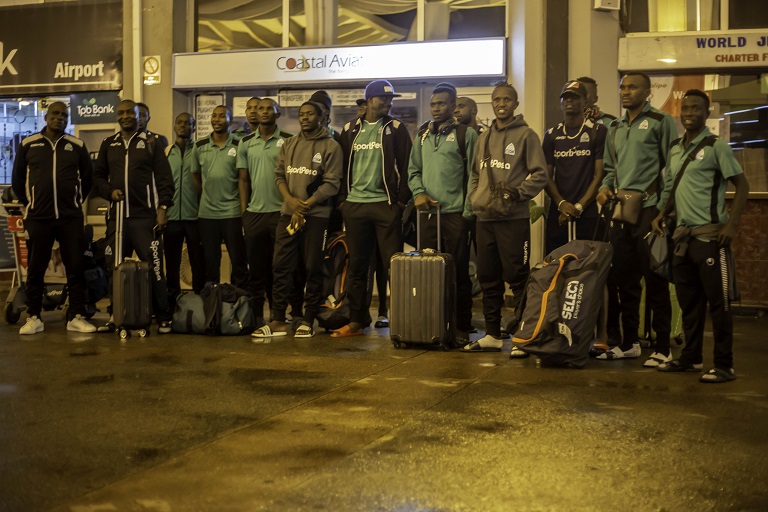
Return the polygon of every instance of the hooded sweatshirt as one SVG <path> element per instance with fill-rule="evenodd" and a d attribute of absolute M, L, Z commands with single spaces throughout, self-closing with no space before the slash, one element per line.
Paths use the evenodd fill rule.
<path fill-rule="evenodd" d="M 278 188 L 281 182 L 286 184 L 291 195 L 303 201 L 315 196 L 317 203 L 310 209 L 307 216 L 330 218 L 332 207 L 331 199 L 337 195 L 341 183 L 343 164 L 343 154 L 340 146 L 332 137 L 327 128 L 322 128 L 309 134 L 301 132 L 287 140 L 282 147 L 277 162 L 275 173 L 276 177 L 275 182 Z M 286 215 L 292 215 L 284 202 L 280 213 Z"/>
<path fill-rule="evenodd" d="M 499 129 L 494 121 L 489 129 L 480 135 L 474 157 L 470 182 L 469 196 L 473 211 L 479 221 L 507 220 L 529 218 L 529 201 L 539 193 L 547 184 L 547 165 L 539 137 L 524 121 L 522 114 L 518 114 L 508 126 Z M 502 181 L 508 183 L 510 187 L 516 189 L 519 195 L 516 206 L 507 219 L 492 218 L 488 215 L 486 206 L 490 197 L 491 185 Z"/>

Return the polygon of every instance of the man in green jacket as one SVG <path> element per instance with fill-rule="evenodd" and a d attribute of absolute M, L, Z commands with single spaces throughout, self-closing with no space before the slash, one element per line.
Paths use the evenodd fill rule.
<path fill-rule="evenodd" d="M 468 335 L 472 330 L 472 287 L 469 275 L 469 230 L 467 218 L 472 217 L 471 207 L 467 199 L 472 160 L 477 140 L 477 133 L 473 129 L 455 122 L 453 115 L 456 105 L 456 89 L 451 84 L 441 83 L 433 91 L 430 104 L 433 120 L 423 125 L 418 133 L 411 152 L 408 171 L 410 188 L 413 194 L 415 207 L 422 211 L 429 211 L 439 206 L 441 214 L 441 250 L 452 255 L 456 265 L 457 291 L 457 337 L 461 340 L 468 340 Z M 438 249 L 436 216 L 431 215 L 422 220 L 421 247 Z"/>
<path fill-rule="evenodd" d="M 632 72 L 624 75 L 621 81 L 620 94 L 625 114 L 610 125 L 604 155 L 604 179 L 596 200 L 602 205 L 613 198 L 617 189 L 633 190 L 643 194 L 642 208 L 637 222 L 632 224 L 614 219 L 611 223 L 610 241 L 614 249 L 611 275 L 619 290 L 623 337 L 621 345 L 599 355 L 597 359 L 610 360 L 641 357 L 639 338 L 639 309 L 642 290 L 640 280 L 645 277 L 646 289 L 646 313 L 652 311 L 653 328 L 656 333 L 656 349 L 645 365 L 650 367 L 670 361 L 671 304 L 667 281 L 650 270 L 650 264 L 647 252 L 643 247 L 644 239 L 651 229 L 651 223 L 658 213 L 659 193 L 662 187 L 662 174 L 671 142 L 676 136 L 676 126 L 671 116 L 650 106 L 648 100 L 651 93 L 650 77 L 642 73 Z"/>
<path fill-rule="evenodd" d="M 196 119 L 184 111 L 176 117 L 174 129 L 176 136 L 175 143 L 165 150 L 171 170 L 175 187 L 174 191 L 173 204 L 168 210 L 168 224 L 164 235 L 166 262 L 166 270 L 169 304 L 173 305 L 180 292 L 180 269 L 183 243 L 186 241 L 188 257 L 192 273 L 192 284 L 194 292 L 199 294 L 205 283 L 205 267 L 197 219 L 198 218 L 199 196 L 192 179 L 193 140 L 192 135 L 195 130 Z"/>

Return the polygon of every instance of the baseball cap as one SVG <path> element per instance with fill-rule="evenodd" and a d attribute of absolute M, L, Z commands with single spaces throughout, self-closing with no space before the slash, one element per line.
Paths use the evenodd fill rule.
<path fill-rule="evenodd" d="M 376 80 L 369 83 L 366 87 L 364 96 L 366 101 L 374 97 L 399 97 L 402 95 L 394 93 L 394 88 L 390 82 L 386 80 Z"/>
<path fill-rule="evenodd" d="M 318 103 L 324 106 L 325 110 L 330 111 L 332 106 L 332 101 L 330 95 L 324 90 L 319 90 L 312 94 L 308 101 Z"/>
<path fill-rule="evenodd" d="M 586 89 L 582 83 L 578 81 L 573 80 L 567 82 L 564 86 L 560 95 L 560 99 L 567 94 L 574 94 L 579 96 L 583 98 L 587 98 L 587 93 Z"/>

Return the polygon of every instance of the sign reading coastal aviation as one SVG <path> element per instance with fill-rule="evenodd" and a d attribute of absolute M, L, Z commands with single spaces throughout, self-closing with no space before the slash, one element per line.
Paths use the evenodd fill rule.
<path fill-rule="evenodd" d="M 284 86 L 293 83 L 331 83 L 360 82 L 386 77 L 392 80 L 415 78 L 421 79 L 451 77 L 498 78 L 505 76 L 505 51 L 507 44 L 504 38 L 396 43 L 372 46 L 354 46 L 319 48 L 312 47 L 175 54 L 173 67 L 174 89 L 214 89 L 218 87 L 252 86 L 255 78 L 259 84 Z M 242 70 L 258 70 L 257 78 Z"/>
<path fill-rule="evenodd" d="M 0 20 L 0 95 L 41 95 L 50 93 L 104 90 L 118 90 L 122 88 L 122 0 L 85 0 L 76 2 L 65 2 L 2 8 Z"/>

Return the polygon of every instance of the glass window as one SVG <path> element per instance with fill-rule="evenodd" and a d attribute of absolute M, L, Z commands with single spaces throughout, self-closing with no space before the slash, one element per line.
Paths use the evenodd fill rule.
<path fill-rule="evenodd" d="M 622 24 L 625 32 L 668 32 L 720 30 L 720 10 L 721 0 L 627 0 L 622 15 Z"/>
<path fill-rule="evenodd" d="M 215 51 L 282 47 L 282 20 L 283 12 L 282 0 L 261 0 L 257 2 L 230 2 L 226 0 L 198 0 L 197 34 L 197 51 Z M 296 14 L 297 20 L 291 19 L 291 33 L 292 45 L 303 45 L 303 1 L 292 0 L 290 6 L 292 15 Z"/>
<path fill-rule="evenodd" d="M 653 92 L 650 104 L 674 116 L 680 135 L 684 132 L 680 119 L 680 108 L 683 94 L 690 89 L 700 89 L 707 92 L 711 99 L 711 113 L 706 125 L 715 135 L 728 142 L 742 167 L 749 182 L 751 192 L 762 193 L 768 192 L 768 107 L 765 100 L 768 89 L 768 74 L 737 74 L 655 75 L 651 77 Z"/>
<path fill-rule="evenodd" d="M 730 0 L 728 8 L 729 16 L 729 29 L 741 29 L 764 28 L 768 27 L 768 10 L 766 6 L 765 0 Z"/>
<path fill-rule="evenodd" d="M 13 163 L 18 147 L 24 138 L 42 129 L 45 124 L 43 112 L 39 110 L 37 98 L 16 98 L 14 99 L 0 99 L 0 184 L 10 184 L 12 175 Z M 67 132 L 71 133 L 71 127 L 68 127 Z"/>

